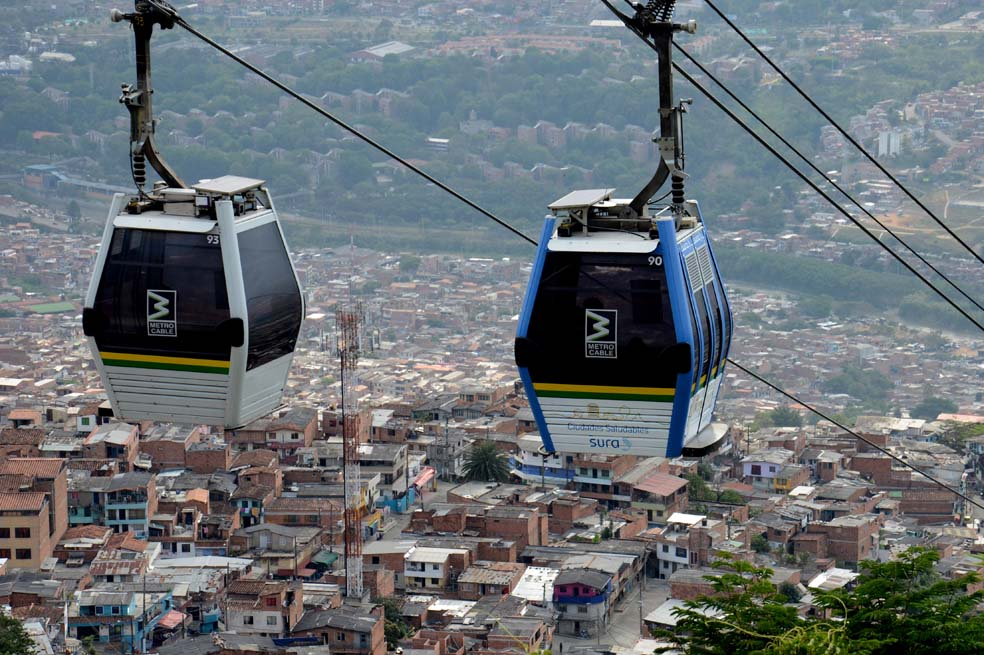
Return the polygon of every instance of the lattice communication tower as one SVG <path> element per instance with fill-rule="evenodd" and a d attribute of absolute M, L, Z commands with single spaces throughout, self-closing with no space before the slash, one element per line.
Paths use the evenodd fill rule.
<path fill-rule="evenodd" d="M 346 596 L 361 599 L 364 593 L 362 547 L 362 519 L 363 499 L 361 489 L 361 473 L 359 459 L 359 450 L 361 430 L 358 401 L 355 391 L 357 384 L 357 367 L 360 351 L 360 332 L 363 314 L 361 304 L 350 308 L 341 308 L 335 312 L 337 352 L 340 362 L 343 451 L 344 525 L 344 543 L 346 574 Z"/>

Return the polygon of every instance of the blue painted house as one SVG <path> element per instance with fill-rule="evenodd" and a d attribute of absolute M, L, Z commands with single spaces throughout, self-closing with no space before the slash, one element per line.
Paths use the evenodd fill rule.
<path fill-rule="evenodd" d="M 561 634 L 576 636 L 593 636 L 606 630 L 611 617 L 612 605 L 610 601 L 613 587 L 611 575 L 592 569 L 577 568 L 561 571 L 554 581 L 553 592 L 553 603 L 558 616 L 557 631 Z"/>
<path fill-rule="evenodd" d="M 172 608 L 173 600 L 171 591 L 120 591 L 117 585 L 107 584 L 94 587 L 77 593 L 68 611 L 69 636 L 82 640 L 91 636 L 101 643 L 122 643 L 124 652 L 145 652 L 147 644 L 151 642 L 152 632 L 163 615 Z"/>

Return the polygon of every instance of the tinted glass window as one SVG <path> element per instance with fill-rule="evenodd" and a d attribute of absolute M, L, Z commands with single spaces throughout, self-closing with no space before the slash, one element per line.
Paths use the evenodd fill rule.
<path fill-rule="evenodd" d="M 719 365 L 721 356 L 722 338 L 722 320 L 717 295 L 717 290 L 715 284 L 708 284 L 705 288 L 709 301 L 710 309 L 710 318 L 712 323 L 714 340 L 713 351 L 711 362 L 711 368 L 712 370 Z"/>
<path fill-rule="evenodd" d="M 243 232 L 238 235 L 249 326 L 247 369 L 251 369 L 293 352 L 296 344 L 302 317 L 302 301 L 285 246 L 276 223 L 272 222 Z"/>
<path fill-rule="evenodd" d="M 684 277 L 685 294 L 689 310 L 689 316 L 693 338 L 694 347 L 692 353 L 693 356 L 692 361 L 694 372 L 692 387 L 692 392 L 695 392 L 699 383 L 699 366 L 697 365 L 700 360 L 701 352 L 701 335 L 698 327 L 696 313 L 693 302 L 693 298 L 690 292 L 691 287 L 691 283 L 688 270 L 685 264 L 685 260 L 681 254 L 681 264 Z"/>
<path fill-rule="evenodd" d="M 722 356 L 722 360 L 726 359 L 729 354 L 733 327 L 730 310 L 723 286 L 719 276 L 715 273 L 717 281 L 723 319 L 724 323 L 723 331 L 724 340 Z"/>
<path fill-rule="evenodd" d="M 632 386 L 675 386 L 676 374 L 660 364 L 660 356 L 666 348 L 676 343 L 665 273 L 663 266 L 649 266 L 646 255 L 621 256 L 591 253 L 548 253 L 536 296 L 527 337 L 534 343 L 538 357 L 530 366 L 533 379 L 563 383 Z"/>
<path fill-rule="evenodd" d="M 703 386 L 707 382 L 706 377 L 708 375 L 711 358 L 711 351 L 712 347 L 711 340 L 711 328 L 704 296 L 702 292 L 698 291 L 695 295 L 696 304 L 699 321 L 704 338 L 704 347 L 702 350 L 701 365 L 699 377 L 699 386 Z"/>
<path fill-rule="evenodd" d="M 230 348 L 215 338 L 216 327 L 230 316 L 220 246 L 209 241 L 209 235 L 119 228 L 114 231 L 94 305 L 100 328 L 94 338 L 100 350 L 165 356 L 228 359 Z"/>

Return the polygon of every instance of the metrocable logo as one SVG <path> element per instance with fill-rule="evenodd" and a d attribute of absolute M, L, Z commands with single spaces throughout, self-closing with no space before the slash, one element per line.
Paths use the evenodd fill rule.
<path fill-rule="evenodd" d="M 591 358 L 617 358 L 617 310 L 591 309 L 585 309 L 585 356 Z"/>
<path fill-rule="evenodd" d="M 176 336 L 176 291 L 170 290 L 147 290 L 147 316 L 148 336 Z"/>

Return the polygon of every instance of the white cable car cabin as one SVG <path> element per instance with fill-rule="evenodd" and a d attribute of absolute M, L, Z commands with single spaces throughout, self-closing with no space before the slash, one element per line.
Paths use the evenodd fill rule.
<path fill-rule="evenodd" d="M 116 416 L 126 421 L 149 420 L 240 427 L 280 407 L 304 311 L 304 301 L 273 203 L 261 180 L 226 175 L 185 188 L 157 188 L 153 196 L 163 201 L 148 205 L 119 193 L 114 197 L 84 306 L 82 326 Z"/>

